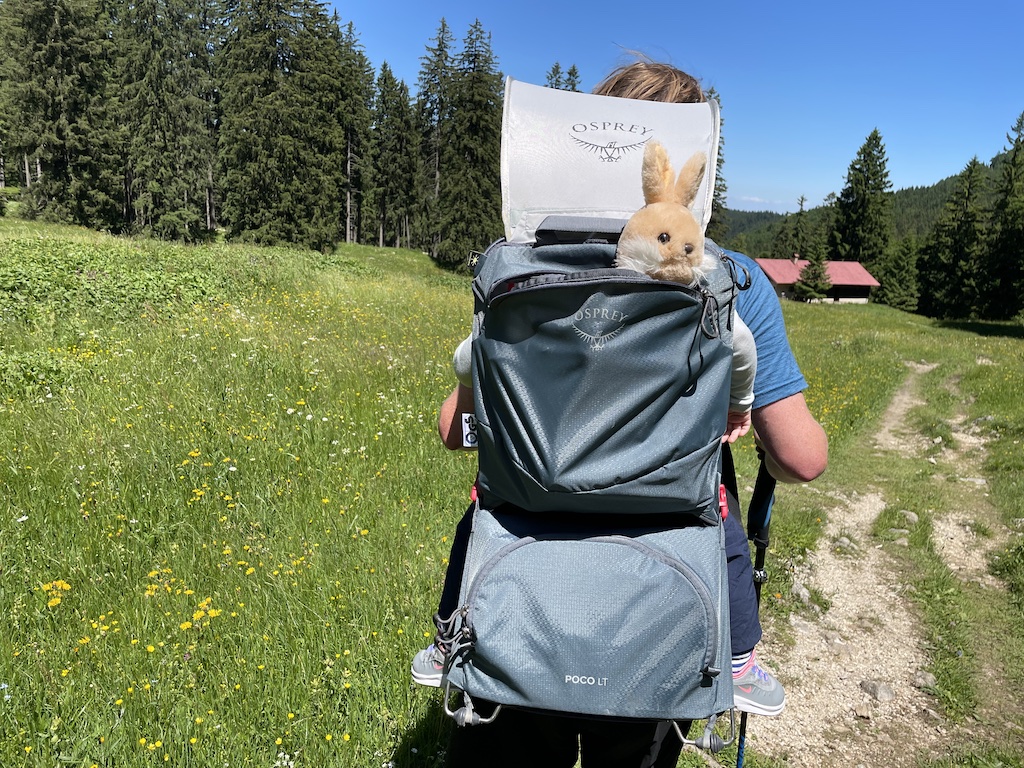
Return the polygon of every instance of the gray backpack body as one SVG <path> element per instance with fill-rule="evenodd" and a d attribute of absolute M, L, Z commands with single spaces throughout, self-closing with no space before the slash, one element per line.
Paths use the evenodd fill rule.
<path fill-rule="evenodd" d="M 451 646 L 445 673 L 449 685 L 475 697 L 504 705 L 596 716 L 677 720 L 704 719 L 732 707 L 727 581 L 721 511 L 721 437 L 725 430 L 731 367 L 731 314 L 737 288 L 735 265 L 709 241 L 707 270 L 694 287 L 660 281 L 613 266 L 614 240 L 623 222 L 555 222 L 531 244 L 495 243 L 476 267 L 473 366 L 479 457 L 478 498 L 458 609 L 439 637 Z"/>

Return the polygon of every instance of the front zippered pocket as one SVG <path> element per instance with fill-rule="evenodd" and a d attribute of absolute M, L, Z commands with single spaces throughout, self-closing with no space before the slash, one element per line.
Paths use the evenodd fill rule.
<path fill-rule="evenodd" d="M 501 703 L 577 713 L 626 717 L 704 717 L 714 711 L 721 637 L 721 560 L 713 556 L 700 558 L 696 568 L 639 539 L 621 535 L 603 535 L 579 539 L 526 537 L 503 546 L 479 568 L 468 586 L 463 608 L 469 644 L 453 664 L 448 679 L 476 695 Z M 699 531 L 713 551 L 718 541 L 718 531 L 713 527 Z"/>

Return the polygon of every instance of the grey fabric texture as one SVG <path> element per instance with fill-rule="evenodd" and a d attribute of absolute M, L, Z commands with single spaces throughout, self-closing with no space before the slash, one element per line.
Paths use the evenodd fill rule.
<path fill-rule="evenodd" d="M 678 720 L 703 718 L 732 707 L 727 588 L 723 528 L 693 521 L 678 527 L 594 527 L 591 521 L 577 515 L 556 519 L 497 514 L 479 508 L 476 513 L 463 585 L 463 619 L 457 630 L 474 642 L 455 645 L 447 675 L 450 682 L 470 695 L 508 705 L 589 715 Z"/>
<path fill-rule="evenodd" d="M 721 443 L 729 401 L 736 274 L 719 250 L 696 287 L 656 280 L 634 271 L 613 268 L 614 245 L 606 242 L 564 243 L 556 231 L 544 246 L 496 243 L 483 255 L 474 278 L 475 309 L 472 367 L 479 447 L 478 506 L 474 515 L 457 611 L 441 640 L 448 645 L 448 682 L 475 697 L 513 706 L 597 716 L 682 720 L 703 718 L 732 707 L 726 562 L 720 509 Z"/>
<path fill-rule="evenodd" d="M 495 244 L 484 256 L 473 284 L 478 303 L 473 350 L 474 397 L 480 442 L 478 486 L 486 507 L 508 502 L 527 510 L 622 514 L 624 508 L 646 513 L 687 511 L 714 523 L 718 513 L 720 439 L 725 429 L 732 361 L 731 303 L 736 289 L 731 274 L 720 259 L 696 288 L 652 279 L 634 271 L 610 268 L 615 246 L 588 243 L 541 246 Z"/>

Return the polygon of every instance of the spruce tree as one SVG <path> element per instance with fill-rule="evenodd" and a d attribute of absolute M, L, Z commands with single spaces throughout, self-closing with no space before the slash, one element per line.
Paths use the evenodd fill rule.
<path fill-rule="evenodd" d="M 985 267 L 987 215 L 980 203 L 986 194 L 984 173 L 980 162 L 975 156 L 957 178 L 954 190 L 946 204 L 942 215 L 923 251 L 919 274 L 921 288 L 919 306 L 923 313 L 933 317 L 960 319 L 979 316 L 982 302 L 978 280 Z"/>
<path fill-rule="evenodd" d="M 573 92 L 579 92 L 580 90 L 581 77 L 577 66 L 573 63 L 566 72 L 563 85 L 564 89 Z"/>
<path fill-rule="evenodd" d="M 818 300 L 826 298 L 828 292 L 833 286 L 827 270 L 827 264 L 822 251 L 814 250 L 806 255 L 807 264 L 801 269 L 798 281 L 794 285 L 794 295 L 804 301 Z"/>
<path fill-rule="evenodd" d="M 405 83 L 396 79 L 385 61 L 377 80 L 377 94 L 373 112 L 375 184 L 372 197 L 378 246 L 389 244 L 400 247 L 404 239 L 406 247 L 411 247 L 411 222 L 414 211 L 419 147 L 409 91 Z"/>
<path fill-rule="evenodd" d="M 918 306 L 919 295 L 918 264 L 920 248 L 915 238 L 909 237 L 893 244 L 884 259 L 875 265 L 873 275 L 881 283 L 871 299 L 876 302 L 909 312 L 915 312 Z"/>
<path fill-rule="evenodd" d="M 343 239 L 347 242 L 363 241 L 371 242 L 375 234 L 371 225 L 366 233 L 362 233 L 362 217 L 367 194 L 374 184 L 372 154 L 372 106 L 374 98 L 374 72 L 355 31 L 354 25 L 349 21 L 339 38 L 342 61 L 341 79 L 337 84 L 344 152 Z"/>
<path fill-rule="evenodd" d="M 500 215 L 500 138 L 502 99 L 502 81 L 490 43 L 490 37 L 477 20 L 468 31 L 456 63 L 451 100 L 452 129 L 442 153 L 443 173 L 440 186 L 441 234 L 436 256 L 438 263 L 450 269 L 465 269 L 472 251 L 481 250 L 500 235 L 502 229 Z"/>
<path fill-rule="evenodd" d="M 1006 319 L 1020 316 L 1024 311 L 1024 113 L 1021 113 L 1007 138 L 1010 144 L 1006 159 L 1001 166 L 992 220 L 991 234 L 988 243 L 989 258 L 987 265 L 987 274 L 990 279 L 987 289 L 986 316 L 996 319 Z"/>
<path fill-rule="evenodd" d="M 801 196 L 798 201 L 798 212 L 793 215 L 791 231 L 792 243 L 795 250 L 807 263 L 801 270 L 798 281 L 794 285 L 794 295 L 805 301 L 824 299 L 833 285 L 827 271 L 826 251 L 820 239 L 810 230 L 805 210 L 806 196 Z"/>
<path fill-rule="evenodd" d="M 120 93 L 118 118 L 124 159 L 125 218 L 134 229 L 161 237 L 194 242 L 210 234 L 209 179 L 215 148 L 209 127 L 212 121 L 209 49 L 203 24 L 209 6 L 208 0 L 140 0 L 126 5 L 117 27 L 118 61 L 117 76 Z"/>
<path fill-rule="evenodd" d="M 803 258 L 809 258 L 810 233 L 808 227 L 807 218 L 805 209 L 806 201 L 806 197 L 802 195 L 798 200 L 798 210 L 792 217 L 791 235 L 794 251 L 797 255 Z"/>
<path fill-rule="evenodd" d="M 296 46 L 301 64 L 291 79 L 296 102 L 301 104 L 297 112 L 307 122 L 301 135 L 306 145 L 299 167 L 295 187 L 298 208 L 305 214 L 304 229 L 298 241 L 321 250 L 331 249 L 341 238 L 342 200 L 346 177 L 343 160 L 346 154 L 346 138 L 342 124 L 343 96 L 339 86 L 344 77 L 344 60 L 337 44 L 338 32 L 337 23 L 328 15 L 325 3 L 307 0 L 302 4 L 303 32 L 298 38 Z"/>
<path fill-rule="evenodd" d="M 343 157 L 338 123 L 337 86 L 341 77 L 341 56 L 322 5 L 306 0 L 279 3 L 268 0 L 243 0 L 223 51 L 223 119 L 219 154 L 223 170 L 223 213 L 230 237 L 266 244 L 290 242 L 321 249 L 332 247 L 339 235 Z"/>
<path fill-rule="evenodd" d="M 436 260 L 441 237 L 440 201 L 443 172 L 442 155 L 452 130 L 451 95 L 454 65 L 452 33 L 443 17 L 437 32 L 421 61 L 418 83 L 417 120 L 421 141 L 421 170 L 424 175 L 421 186 L 425 193 L 421 200 L 419 216 L 418 240 Z"/>
<path fill-rule="evenodd" d="M 830 243 L 831 257 L 836 260 L 858 261 L 868 267 L 885 253 L 892 238 L 892 196 L 884 145 L 879 131 L 875 129 L 868 136 L 848 170 L 846 185 L 837 199 L 835 225 Z"/>
<path fill-rule="evenodd" d="M 728 214 L 726 206 L 727 185 L 723 174 L 724 160 L 724 136 L 720 133 L 716 162 L 716 173 L 712 199 L 711 216 L 706 233 L 707 237 L 720 244 L 728 237 Z M 714 99 L 718 104 L 721 111 L 721 98 L 714 88 L 710 88 L 706 95 L 708 99 Z M 720 118 L 720 129 L 724 124 L 724 118 Z"/>
<path fill-rule="evenodd" d="M 47 218 L 120 231 L 122 224 L 112 122 L 108 108 L 109 78 L 112 55 L 110 19 L 96 0 L 4 0 L 0 5 L 0 47 L 5 51 L 4 78 L 0 78 L 3 94 L 0 100 L 8 110 L 8 152 L 22 161 L 24 211 Z"/>
<path fill-rule="evenodd" d="M 564 75 L 560 63 L 556 61 L 549 70 L 546 75 L 546 86 L 555 89 L 564 89 Z"/>
<path fill-rule="evenodd" d="M 774 228 L 774 234 L 772 239 L 770 257 L 776 259 L 793 259 L 797 254 L 796 246 L 793 235 L 793 218 L 791 214 L 786 214 L 782 219 L 777 222 Z"/>

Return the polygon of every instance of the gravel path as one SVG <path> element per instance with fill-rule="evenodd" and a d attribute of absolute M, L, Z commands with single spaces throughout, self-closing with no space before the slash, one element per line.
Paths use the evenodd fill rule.
<path fill-rule="evenodd" d="M 814 621 L 791 616 L 793 644 L 772 643 L 770 628 L 759 651 L 762 662 L 773 668 L 787 688 L 787 710 L 778 718 L 749 718 L 747 742 L 760 752 L 779 758 L 795 768 L 817 768 L 821 766 L 914 766 L 922 752 L 940 754 L 948 729 L 929 696 L 918 687 L 928 681 L 922 675 L 926 662 L 921 637 L 890 556 L 870 538 L 871 525 L 887 503 L 879 492 L 868 489 L 865 493 L 835 500 L 820 547 L 795 573 L 795 590 L 811 588 L 830 600 L 830 608 Z M 907 450 L 913 438 L 906 434 L 905 417 L 914 404 L 917 378 L 931 367 L 911 364 L 908 379 L 892 401 L 875 440 L 879 450 Z"/>

